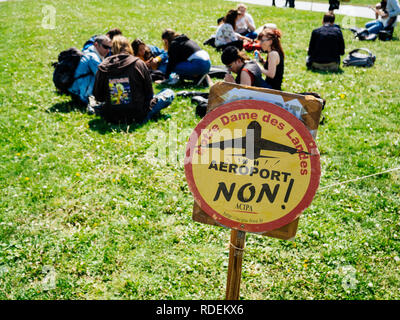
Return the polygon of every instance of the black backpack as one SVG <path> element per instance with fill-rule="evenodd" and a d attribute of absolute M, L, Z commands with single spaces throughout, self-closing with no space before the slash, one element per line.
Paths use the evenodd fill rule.
<path fill-rule="evenodd" d="M 55 69 L 53 73 L 53 82 L 56 88 L 62 93 L 68 93 L 68 88 L 70 88 L 75 80 L 86 76 L 92 73 L 84 74 L 76 78 L 74 78 L 75 71 L 78 65 L 83 54 L 81 51 L 74 47 L 68 49 L 61 52 L 58 57 L 58 62 L 55 62 L 52 64 Z"/>
<path fill-rule="evenodd" d="M 351 51 L 347 57 L 343 60 L 343 66 L 353 66 L 366 67 L 372 67 L 376 59 L 376 56 L 371 53 L 371 51 L 366 48 L 359 48 Z M 358 51 L 363 51 L 367 52 L 367 54 L 361 53 Z"/>

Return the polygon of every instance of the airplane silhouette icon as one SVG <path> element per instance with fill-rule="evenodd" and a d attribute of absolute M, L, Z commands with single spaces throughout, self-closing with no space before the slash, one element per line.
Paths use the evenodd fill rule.
<path fill-rule="evenodd" d="M 219 142 L 211 143 L 206 146 L 209 148 L 219 148 L 222 150 L 229 148 L 235 148 L 245 149 L 244 153 L 240 154 L 233 154 L 233 156 L 244 156 L 251 160 L 255 160 L 259 158 L 277 158 L 277 157 L 261 155 L 261 151 L 271 151 L 284 152 L 292 154 L 299 153 L 304 153 L 310 155 L 310 153 L 291 147 L 265 139 L 261 138 L 261 125 L 256 121 L 252 121 L 248 126 L 246 130 L 246 135 L 240 138 L 225 140 Z"/>

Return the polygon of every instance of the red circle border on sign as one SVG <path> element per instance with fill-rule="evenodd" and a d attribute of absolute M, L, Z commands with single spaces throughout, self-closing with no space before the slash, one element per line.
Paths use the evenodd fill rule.
<path fill-rule="evenodd" d="M 314 140 L 309 131 L 302 122 L 289 112 L 278 106 L 268 102 L 256 100 L 240 100 L 227 103 L 215 109 L 207 114 L 198 124 L 192 133 L 187 144 L 185 162 L 185 173 L 189 188 L 193 195 L 195 200 L 202 210 L 219 223 L 224 226 L 234 229 L 251 232 L 261 233 L 277 229 L 288 224 L 297 218 L 311 203 L 318 188 L 321 173 L 320 166 L 320 159 L 317 147 Z M 311 178 L 306 192 L 302 199 L 295 208 L 284 216 L 276 220 L 270 222 L 259 224 L 247 224 L 232 220 L 225 217 L 213 209 L 202 197 L 194 180 L 192 168 L 192 155 L 197 144 L 197 140 L 201 134 L 201 130 L 205 129 L 210 123 L 222 115 L 239 109 L 249 109 L 262 110 L 278 116 L 286 121 L 299 133 L 308 148 L 304 151 L 310 152 L 309 145 L 311 144 L 315 146 L 313 150 L 312 156 L 310 156 L 311 170 Z"/>

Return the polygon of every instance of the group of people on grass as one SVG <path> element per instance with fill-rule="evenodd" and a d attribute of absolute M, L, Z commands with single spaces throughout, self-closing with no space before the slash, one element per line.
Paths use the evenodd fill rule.
<path fill-rule="evenodd" d="M 171 29 L 164 30 L 161 35 L 164 48 L 149 45 L 137 38 L 131 42 L 124 36 L 119 28 L 111 29 L 106 35 L 94 36 L 86 42 L 83 48 L 83 55 L 75 72 L 75 81 L 69 89 L 70 94 L 77 102 L 87 105 L 88 112 L 99 114 L 109 122 L 144 123 L 172 102 L 175 96 L 171 89 L 165 89 L 154 96 L 152 82 L 174 85 L 177 81 L 190 80 L 196 85 L 204 84 L 211 85 L 212 81 L 208 74 L 211 67 L 210 55 L 194 41 L 184 34 L 180 34 Z M 281 42 L 282 33 L 274 24 L 267 24 L 257 30 L 254 21 L 244 4 L 239 4 L 236 9 L 229 10 L 223 18 L 218 19 L 219 24 L 214 37 L 213 45 L 221 54 L 221 60 L 227 70 L 224 80 L 239 84 L 281 90 L 284 71 L 285 57 Z M 312 32 L 308 48 L 307 67 L 322 70 L 337 70 L 340 64 L 340 56 L 344 54 L 345 45 L 340 27 L 336 24 L 333 12 L 327 12 L 323 18 L 323 25 Z M 377 28 L 381 16 L 378 10 L 388 12 L 388 16 L 399 14 L 398 0 L 382 0 L 377 11 L 377 20 L 371 28 Z M 248 51 L 255 50 L 256 59 L 250 59 L 243 49 L 251 47 Z M 266 59 L 262 58 L 261 52 L 267 54 Z M 397 3 L 397 7 L 390 4 Z M 237 74 L 235 78 L 231 73 Z"/>

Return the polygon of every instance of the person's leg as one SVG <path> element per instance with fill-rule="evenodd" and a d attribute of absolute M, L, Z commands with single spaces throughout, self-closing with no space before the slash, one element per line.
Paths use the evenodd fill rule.
<path fill-rule="evenodd" d="M 198 77 L 208 73 L 211 67 L 211 62 L 210 60 L 206 60 L 194 59 L 194 60 L 182 62 L 177 64 L 173 71 L 179 75 L 181 77 L 189 79 L 195 79 Z"/>
<path fill-rule="evenodd" d="M 252 31 L 252 32 L 247 33 L 245 36 L 249 38 L 254 40 L 255 39 L 257 38 L 258 34 L 256 32 Z"/>
<path fill-rule="evenodd" d="M 377 20 L 376 20 L 374 24 L 371 24 L 368 28 L 367 26 L 369 23 L 366 24 L 366 27 L 369 33 L 377 34 L 384 28 L 382 22 Z"/>
<path fill-rule="evenodd" d="M 146 117 L 143 121 L 142 123 L 144 123 L 151 119 L 152 117 L 163 109 L 167 107 L 171 104 L 175 97 L 175 94 L 173 90 L 169 89 L 165 88 L 167 89 L 164 89 L 154 96 L 157 100 L 156 104 L 153 106 L 152 110 L 148 113 Z"/>
<path fill-rule="evenodd" d="M 365 28 L 369 28 L 376 25 L 377 24 L 377 20 L 374 20 L 370 21 L 365 24 Z"/>

